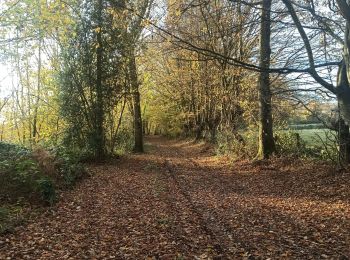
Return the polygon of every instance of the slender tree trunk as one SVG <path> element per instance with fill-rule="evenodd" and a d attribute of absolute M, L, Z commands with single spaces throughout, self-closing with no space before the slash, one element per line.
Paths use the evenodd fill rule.
<path fill-rule="evenodd" d="M 40 37 L 39 41 L 38 58 L 38 66 L 37 85 L 36 98 L 34 107 L 33 120 L 33 125 L 32 140 L 35 144 L 37 142 L 38 128 L 38 112 L 40 99 L 41 85 L 41 76 L 42 56 L 42 40 Z"/>
<path fill-rule="evenodd" d="M 271 10 L 271 0 L 262 0 L 262 12 L 260 36 L 260 68 L 267 69 L 260 73 L 258 85 L 259 91 L 260 118 L 259 127 L 259 150 L 257 155 L 258 159 L 268 159 L 275 151 L 275 144 L 273 136 L 273 129 L 272 112 L 271 99 L 272 101 L 270 86 L 270 79 L 268 70 L 270 66 L 271 46 L 270 48 L 271 28 L 270 12 Z"/>
<path fill-rule="evenodd" d="M 210 127 L 210 142 L 215 144 L 217 140 L 217 127 L 215 123 Z"/>
<path fill-rule="evenodd" d="M 37 85 L 37 90 L 34 110 L 33 117 L 33 123 L 32 138 L 32 142 L 36 143 L 37 142 L 38 128 L 37 123 L 38 125 L 38 112 L 40 99 L 41 85 L 41 79 L 42 59 L 42 47 L 43 39 L 40 21 L 39 22 L 39 36 L 38 57 L 38 64 Z M 40 0 L 37 1 L 38 7 L 38 12 L 39 20 L 41 17 L 41 4 Z"/>
<path fill-rule="evenodd" d="M 28 131 L 29 145 L 32 146 L 32 140 L 31 142 L 32 136 L 32 121 L 31 116 L 32 118 L 32 112 L 31 91 L 30 74 L 29 61 L 27 56 L 26 61 L 26 78 L 27 96 L 27 117 Z M 22 131 L 26 131 L 25 127 Z M 25 111 L 24 109 L 23 111 Z"/>
<path fill-rule="evenodd" d="M 95 130 L 95 155 L 97 159 L 103 159 L 105 156 L 104 133 L 104 129 L 103 125 L 104 121 L 104 117 L 103 94 L 103 53 L 102 30 L 102 20 L 103 0 L 98 0 L 98 25 L 99 29 L 97 33 L 97 41 L 98 45 L 96 49 L 97 64 L 96 65 L 96 102 L 95 106 L 96 111 Z"/>
<path fill-rule="evenodd" d="M 135 54 L 133 48 L 130 53 L 129 62 L 129 70 L 130 76 L 131 90 L 133 94 L 133 98 L 134 118 L 134 152 L 138 152 L 140 153 L 144 152 L 143 141 L 143 136 L 141 108 L 140 99 L 139 87 L 137 71 Z"/>
<path fill-rule="evenodd" d="M 5 126 L 5 122 L 3 122 L 2 125 L 1 130 L 1 134 L 0 141 L 3 142 L 4 130 Z"/>

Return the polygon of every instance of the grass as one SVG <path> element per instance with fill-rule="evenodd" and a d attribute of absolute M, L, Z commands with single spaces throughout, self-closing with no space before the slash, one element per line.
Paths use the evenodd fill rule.
<path fill-rule="evenodd" d="M 312 123 L 308 124 L 293 124 L 289 125 L 289 129 L 294 130 L 311 129 L 325 129 L 325 126 L 323 124 L 319 123 Z"/>
<path fill-rule="evenodd" d="M 311 147 L 316 146 L 322 146 L 324 141 L 324 143 L 336 142 L 335 141 L 335 132 L 331 130 L 325 129 L 303 129 L 299 130 L 283 130 L 280 132 L 286 132 L 291 131 L 299 134 L 302 140 L 304 140 L 307 146 Z"/>

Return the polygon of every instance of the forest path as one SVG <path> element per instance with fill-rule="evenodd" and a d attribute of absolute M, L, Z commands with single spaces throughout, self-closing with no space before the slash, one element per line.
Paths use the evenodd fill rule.
<path fill-rule="evenodd" d="M 337 177 L 306 166 L 300 170 L 311 171 L 308 175 L 295 172 L 290 166 L 256 165 L 238 163 L 232 166 L 224 160 L 211 156 L 209 146 L 183 141 L 168 140 L 160 137 L 148 137 L 146 141 L 146 153 L 126 156 L 112 164 L 89 166 L 93 176 L 79 183 L 75 189 L 66 193 L 57 205 L 29 223 L 19 228 L 13 233 L 0 238 L 0 259 L 146 259 L 237 259 L 273 258 L 318 259 L 327 258 L 348 259 L 350 255 L 350 231 L 349 176 Z"/>

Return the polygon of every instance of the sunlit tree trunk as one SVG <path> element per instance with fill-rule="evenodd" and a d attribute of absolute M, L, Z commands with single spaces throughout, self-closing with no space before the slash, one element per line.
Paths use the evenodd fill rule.
<path fill-rule="evenodd" d="M 341 117 L 339 120 L 338 139 L 339 137 L 339 161 L 341 165 L 345 165 L 349 163 L 350 161 L 350 134 L 348 125 L 345 122 Z"/>
<path fill-rule="evenodd" d="M 349 55 L 350 49 L 350 37 L 349 32 L 350 28 L 349 26 L 349 22 L 347 22 L 345 37 L 344 48 L 343 60 L 340 66 L 339 66 L 336 92 L 339 103 L 340 112 L 342 116 L 349 126 L 350 123 L 350 83 L 349 85 L 350 79 L 350 59 Z"/>
<path fill-rule="evenodd" d="M 339 103 L 340 114 L 348 125 L 350 125 L 350 8 L 349 1 L 345 0 L 336 0 L 341 14 L 342 14 L 346 21 L 345 36 L 344 40 L 343 53 L 343 59 L 339 67 L 338 73 L 337 86 L 336 92 Z"/>
<path fill-rule="evenodd" d="M 268 159 L 275 151 L 275 144 L 273 136 L 273 129 L 272 112 L 271 99 L 272 101 L 270 86 L 270 77 L 268 70 L 270 67 L 270 63 L 271 49 L 270 45 L 271 31 L 271 13 L 270 15 L 271 7 L 271 0 L 262 0 L 262 13 L 260 35 L 260 67 L 264 70 L 260 72 L 258 85 L 259 95 L 260 114 L 259 131 L 259 150 L 257 155 L 258 159 Z"/>
<path fill-rule="evenodd" d="M 349 128 L 348 123 L 349 125 L 350 108 L 349 110 L 350 100 L 349 96 L 350 92 L 349 83 L 347 75 L 347 67 L 345 59 L 344 59 L 339 67 L 338 73 L 337 86 L 337 95 L 340 113 L 339 118 L 338 136 L 339 148 L 339 161 L 340 165 L 345 165 L 349 163 L 350 157 L 349 150 L 350 152 Z"/>
<path fill-rule="evenodd" d="M 350 136 L 349 132 L 350 114 L 350 87 L 349 83 L 350 69 L 349 48 L 350 44 L 349 31 L 349 22 L 347 22 L 345 37 L 343 61 L 339 67 L 336 92 L 338 100 L 340 113 L 338 134 L 339 148 L 339 161 L 340 165 L 347 165 L 350 161 Z"/>

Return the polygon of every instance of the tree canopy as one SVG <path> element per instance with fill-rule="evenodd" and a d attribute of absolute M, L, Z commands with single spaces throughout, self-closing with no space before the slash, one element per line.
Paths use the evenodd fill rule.
<path fill-rule="evenodd" d="M 78 150 L 83 150 L 95 157 L 112 155 L 119 149 L 120 135 L 130 138 L 134 151 L 143 152 L 143 134 L 157 134 L 193 136 L 197 139 L 205 138 L 215 143 L 219 136 L 229 134 L 234 136 L 235 141 L 244 145 L 247 141 L 244 133 L 250 132 L 256 140 L 256 158 L 267 158 L 276 152 L 274 130 L 285 127 L 293 120 L 295 109 L 305 109 L 328 127 L 334 128 L 333 109 L 321 116 L 310 104 L 314 102 L 335 107 L 338 100 L 341 116 L 347 123 L 350 117 L 348 34 L 348 4 L 345 0 L 333 1 L 249 1 L 233 0 L 217 1 L 113 0 L 86 1 L 6 0 L 1 5 L 0 23 L 2 64 L 13 72 L 7 76 L 5 90 L 1 102 L 2 126 L 1 139 L 32 147 L 40 143 L 64 143 Z M 260 127 L 260 135 L 255 129 Z"/>

